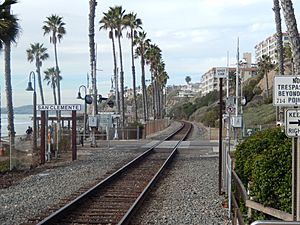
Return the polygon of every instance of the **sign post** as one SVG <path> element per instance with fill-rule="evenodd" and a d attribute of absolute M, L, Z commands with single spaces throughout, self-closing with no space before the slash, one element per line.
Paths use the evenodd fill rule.
<path fill-rule="evenodd" d="M 45 164 L 45 111 L 72 111 L 72 160 L 76 160 L 77 158 L 76 134 L 76 112 L 77 110 L 81 110 L 81 105 L 77 104 L 69 104 L 59 105 L 50 104 L 46 105 L 37 105 L 36 108 L 37 111 L 41 111 L 41 164 Z"/>
<path fill-rule="evenodd" d="M 215 77 L 219 79 L 219 108 L 220 106 L 219 111 L 219 195 L 221 195 L 223 194 L 222 187 L 222 167 L 223 163 L 222 144 L 222 129 L 223 111 L 223 78 L 226 78 L 227 76 L 227 68 L 225 67 L 216 67 L 215 70 Z"/>
<path fill-rule="evenodd" d="M 292 138 L 292 216 L 294 221 L 300 221 L 300 167 L 299 169 L 300 161 L 299 147 L 300 125 L 300 109 L 297 107 L 300 106 L 300 77 L 298 76 L 285 75 L 285 76 L 274 76 L 273 97 L 273 106 L 290 107 L 294 107 L 285 110 L 285 135 Z"/>

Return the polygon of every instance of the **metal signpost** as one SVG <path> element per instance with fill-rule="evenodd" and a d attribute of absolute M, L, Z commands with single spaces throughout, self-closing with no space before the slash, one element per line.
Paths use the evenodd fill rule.
<path fill-rule="evenodd" d="M 215 77 L 218 78 L 219 78 L 219 90 L 220 94 L 219 99 L 219 139 L 219 194 L 220 196 L 223 192 L 222 191 L 222 167 L 223 163 L 222 148 L 222 128 L 223 110 L 223 78 L 226 78 L 227 74 L 227 68 L 225 67 L 217 67 L 215 70 Z"/>
<path fill-rule="evenodd" d="M 300 76 L 294 76 L 288 75 L 282 76 L 274 76 L 273 97 L 273 106 L 290 107 L 294 107 L 285 110 L 285 135 L 292 138 L 292 216 L 294 221 L 300 221 L 300 167 L 299 169 L 300 161 L 299 146 L 300 124 L 300 109 L 297 107 L 300 106 Z"/>

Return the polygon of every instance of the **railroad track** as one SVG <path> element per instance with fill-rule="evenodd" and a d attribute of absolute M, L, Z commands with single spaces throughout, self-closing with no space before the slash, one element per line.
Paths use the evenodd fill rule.
<path fill-rule="evenodd" d="M 182 122 L 182 126 L 175 132 L 167 137 L 165 140 L 176 140 L 177 142 L 173 148 L 159 148 L 159 145 L 162 141 L 158 143 L 102 181 L 64 206 L 45 218 L 40 220 L 33 220 L 25 224 L 36 224 L 41 225 L 74 224 L 78 225 L 95 224 L 128 224 L 134 213 L 140 206 L 146 195 L 157 180 L 162 171 L 174 156 L 181 141 L 185 140 L 192 128 L 192 123 Z"/>

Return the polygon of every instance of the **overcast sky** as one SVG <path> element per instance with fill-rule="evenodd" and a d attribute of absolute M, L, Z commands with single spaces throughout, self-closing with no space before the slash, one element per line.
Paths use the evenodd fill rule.
<path fill-rule="evenodd" d="M 142 19 L 143 27 L 149 39 L 161 48 L 163 59 L 166 65 L 166 70 L 169 76 L 168 85 L 177 84 L 185 84 L 185 77 L 190 75 L 193 83 L 200 81 L 202 74 L 214 66 L 227 66 L 227 52 L 229 52 L 231 66 L 235 62 L 237 40 L 238 36 L 240 40 L 240 56 L 244 52 L 251 52 L 254 59 L 254 46 L 261 41 L 275 32 L 273 8 L 273 1 L 269 0 L 146 0 L 99 0 L 96 10 L 96 23 L 97 63 L 97 82 L 98 92 L 106 96 L 111 86 L 111 80 L 113 68 L 111 42 L 106 31 L 99 31 L 99 21 L 110 6 L 122 5 L 127 13 L 132 12 L 137 13 L 138 17 Z M 49 36 L 43 36 L 42 25 L 48 15 L 55 14 L 62 16 L 66 26 L 66 34 L 58 45 L 59 66 L 63 77 L 61 84 L 63 98 L 61 103 L 81 103 L 76 97 L 80 85 L 85 84 L 89 66 L 88 27 L 89 0 L 20 0 L 12 8 L 14 14 L 18 16 L 22 30 L 16 45 L 12 46 L 12 58 L 11 63 L 12 73 L 13 101 L 15 106 L 32 104 L 32 93 L 25 92 L 30 71 L 35 71 L 35 64 L 27 62 L 26 49 L 33 43 L 42 43 L 47 47 L 50 58 L 43 63 L 42 71 L 54 65 L 53 47 L 49 41 Z M 132 87 L 130 53 L 130 47 L 128 39 L 124 38 L 122 42 L 125 74 L 125 86 Z M 3 59 L 3 52 L 0 56 L 2 106 L 6 106 L 6 100 L 4 92 Z M 51 89 L 44 82 L 44 87 L 46 94 L 46 103 L 53 103 Z M 139 60 L 136 60 L 137 76 L 137 85 L 140 86 L 140 67 Z M 294 1 L 294 9 L 300 8 L 299 2 Z M 298 22 L 299 20 L 299 11 L 295 11 Z"/>

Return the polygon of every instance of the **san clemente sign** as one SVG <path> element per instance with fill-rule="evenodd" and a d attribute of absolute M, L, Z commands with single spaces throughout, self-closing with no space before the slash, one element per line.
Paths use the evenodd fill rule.
<path fill-rule="evenodd" d="M 273 91 L 274 89 L 273 98 L 273 105 L 276 106 L 293 106 L 300 105 L 300 76 L 275 76 L 274 79 L 274 86 Z"/>
<path fill-rule="evenodd" d="M 81 109 L 81 105 L 79 104 L 66 104 L 58 105 L 50 104 L 46 104 L 44 105 L 37 105 L 36 110 L 39 111 L 80 111 Z"/>

